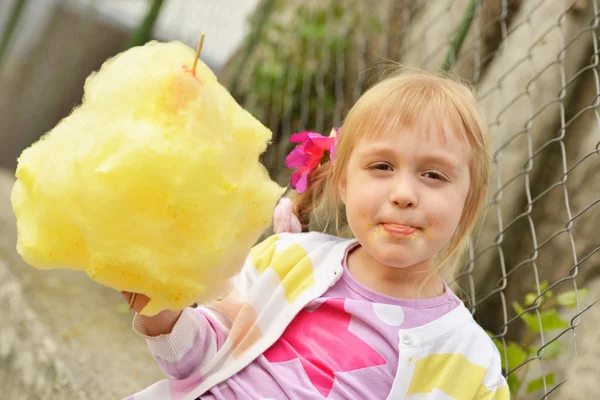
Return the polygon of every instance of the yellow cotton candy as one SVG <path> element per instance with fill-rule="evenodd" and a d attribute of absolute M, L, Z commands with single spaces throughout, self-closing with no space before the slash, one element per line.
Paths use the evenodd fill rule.
<path fill-rule="evenodd" d="M 230 278 L 238 272 L 249 250 L 270 222 L 275 204 L 284 190 L 271 180 L 258 159 L 271 137 L 271 132 L 237 104 L 208 67 L 199 60 L 195 75 L 190 71 L 196 53 L 183 43 L 153 43 L 131 49 L 108 61 L 85 81 L 83 104 L 20 156 L 16 173 L 17 179 L 12 192 L 12 206 L 17 217 L 18 235 L 17 249 L 26 262 L 41 269 L 66 268 L 86 271 L 92 279 L 115 289 L 145 294 L 152 299 L 142 313 L 152 315 L 163 309 L 180 309 L 194 302 L 203 303 L 223 294 L 227 289 Z"/>

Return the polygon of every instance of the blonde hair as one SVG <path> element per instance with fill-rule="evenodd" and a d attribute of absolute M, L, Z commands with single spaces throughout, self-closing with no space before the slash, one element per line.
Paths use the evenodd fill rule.
<path fill-rule="evenodd" d="M 334 164 L 327 163 L 321 166 L 310 175 L 308 189 L 296 198 L 294 209 L 305 229 L 315 221 L 326 229 L 330 221 L 335 217 L 337 235 L 350 236 L 347 225 L 340 226 L 340 201 L 338 189 L 352 151 L 359 140 L 368 139 L 385 132 L 395 132 L 401 127 L 412 127 L 425 121 L 441 129 L 448 125 L 455 132 L 461 133 L 473 149 L 470 167 L 470 188 L 457 229 L 446 247 L 438 253 L 437 271 L 444 274 L 446 279 L 451 280 L 483 213 L 486 203 L 488 177 L 490 169 L 490 148 L 486 125 L 474 95 L 469 88 L 455 79 L 418 70 L 403 69 L 378 83 L 365 92 L 348 113 L 336 147 Z"/>

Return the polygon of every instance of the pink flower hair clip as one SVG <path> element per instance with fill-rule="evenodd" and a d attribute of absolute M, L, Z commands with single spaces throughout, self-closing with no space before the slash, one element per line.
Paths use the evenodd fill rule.
<path fill-rule="evenodd" d="M 291 177 L 291 187 L 301 193 L 307 189 L 309 174 L 313 171 L 323 162 L 329 161 L 333 163 L 334 160 L 335 150 L 341 130 L 341 126 L 333 128 L 329 136 L 325 137 L 320 134 L 315 132 L 305 131 L 294 134 L 290 137 L 290 142 L 294 143 L 298 143 L 286 158 L 285 163 L 287 167 L 296 169 Z"/>

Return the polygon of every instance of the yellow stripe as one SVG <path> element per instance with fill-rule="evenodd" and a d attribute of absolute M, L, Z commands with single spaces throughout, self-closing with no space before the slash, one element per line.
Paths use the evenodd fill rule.
<path fill-rule="evenodd" d="M 293 303 L 302 292 L 313 285 L 315 281 L 314 276 L 312 263 L 306 252 L 302 246 L 298 244 L 292 245 L 283 251 L 276 253 L 278 236 L 275 235 L 268 238 L 253 248 L 250 253 L 250 259 L 255 268 L 262 274 L 267 268 L 271 268 L 278 276 L 284 289 L 287 301 Z"/>
<path fill-rule="evenodd" d="M 315 281 L 313 271 L 313 265 L 305 250 L 298 244 L 294 244 L 281 253 L 277 254 L 270 267 L 276 272 L 280 279 L 288 302 L 293 303 L 302 292 L 314 284 Z"/>
<path fill-rule="evenodd" d="M 253 265 L 259 272 L 261 274 L 268 268 L 271 262 L 276 249 L 276 245 L 275 244 L 279 238 L 278 239 L 278 235 L 273 235 L 263 241 L 252 248 L 250 252 L 250 260 Z"/>
<path fill-rule="evenodd" d="M 510 400 L 510 395 L 508 386 L 504 385 L 498 388 L 494 391 L 489 390 L 486 386 L 482 384 L 477 392 L 475 399 L 480 400 Z"/>
<path fill-rule="evenodd" d="M 477 393 L 482 381 L 487 372 L 486 368 L 476 365 L 467 360 L 463 354 L 453 354 L 433 354 L 417 361 L 414 372 L 412 381 L 407 394 L 431 393 L 435 389 L 441 390 L 448 395 L 456 399 L 473 399 Z"/>

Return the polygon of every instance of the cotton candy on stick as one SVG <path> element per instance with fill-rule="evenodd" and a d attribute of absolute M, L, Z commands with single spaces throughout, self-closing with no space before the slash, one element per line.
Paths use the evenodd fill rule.
<path fill-rule="evenodd" d="M 67 268 L 86 271 L 93 280 L 113 288 L 147 295 L 151 300 L 142 313 L 152 315 L 163 309 L 180 309 L 194 302 L 204 303 L 227 291 L 229 279 L 238 272 L 249 250 L 270 222 L 275 204 L 284 190 L 271 180 L 258 159 L 271 137 L 271 132 L 235 102 L 208 67 L 200 61 L 193 72 L 194 50 L 181 43 L 153 43 L 130 49 L 109 60 L 86 80 L 82 104 L 37 142 L 23 152 L 19 158 L 11 204 L 17 217 L 18 237 L 17 250 L 27 263 L 42 269 Z"/>

